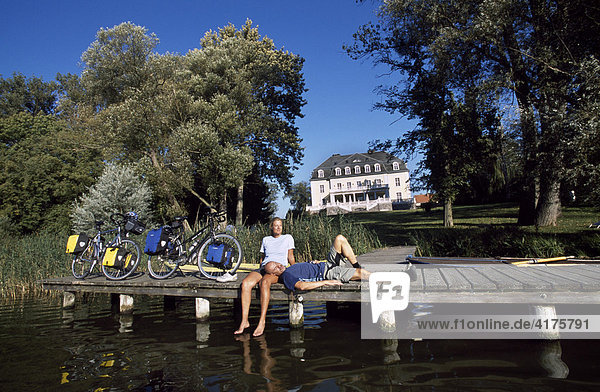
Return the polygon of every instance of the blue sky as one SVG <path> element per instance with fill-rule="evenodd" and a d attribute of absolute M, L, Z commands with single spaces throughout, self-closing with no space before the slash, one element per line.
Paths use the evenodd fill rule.
<path fill-rule="evenodd" d="M 200 38 L 209 30 L 215 30 L 230 23 L 239 28 L 249 18 L 258 26 L 260 34 L 271 38 L 277 46 L 305 58 L 304 74 L 306 86 L 309 90 L 305 95 L 307 103 L 303 109 L 304 118 L 297 120 L 305 156 L 301 168 L 294 173 L 294 182 L 309 181 L 311 170 L 334 153 L 345 154 L 367 151 L 369 142 L 375 139 L 395 139 L 404 131 L 414 128 L 414 123 L 381 111 L 372 111 L 372 105 L 380 99 L 373 91 L 376 86 L 391 82 L 384 68 L 376 69 L 369 60 L 353 61 L 342 49 L 342 45 L 353 43 L 352 34 L 363 24 L 375 20 L 373 1 L 357 4 L 352 0 L 305 0 L 301 1 L 273 0 L 238 1 L 170 0 L 70 1 L 3 1 L 0 19 L 0 76 L 8 79 L 16 71 L 29 77 L 35 75 L 47 81 L 54 79 L 57 73 L 81 73 L 80 56 L 94 40 L 96 32 L 102 27 L 109 28 L 127 21 L 145 27 L 160 39 L 159 53 L 169 52 L 183 54 L 199 45 Z M 290 203 L 281 197 L 278 201 L 280 216 L 286 213 Z M 415 169 L 414 162 L 408 162 L 409 171 Z"/>

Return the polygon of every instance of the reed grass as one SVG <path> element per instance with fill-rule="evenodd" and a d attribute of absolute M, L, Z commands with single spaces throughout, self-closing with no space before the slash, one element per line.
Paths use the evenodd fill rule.
<path fill-rule="evenodd" d="M 67 235 L 60 233 L 46 233 L 20 237 L 16 237 L 4 235 L 0 235 L 0 294 L 4 297 L 14 297 L 30 293 L 42 293 L 41 285 L 37 282 L 45 278 L 63 276 L 69 272 L 69 258 L 65 251 Z"/>
<path fill-rule="evenodd" d="M 327 254 L 336 235 L 341 234 L 348 238 L 356 254 L 362 254 L 382 246 L 374 231 L 357 222 L 351 217 L 343 216 L 303 215 L 296 218 L 291 218 L 284 220 L 283 229 L 284 234 L 290 234 L 294 237 L 295 245 L 295 255 L 296 261 L 300 262 L 325 259 Z M 270 224 L 264 224 L 248 227 L 238 227 L 236 233 L 237 238 L 241 242 L 245 255 L 246 262 L 258 262 L 261 242 L 263 237 L 271 235 Z"/>

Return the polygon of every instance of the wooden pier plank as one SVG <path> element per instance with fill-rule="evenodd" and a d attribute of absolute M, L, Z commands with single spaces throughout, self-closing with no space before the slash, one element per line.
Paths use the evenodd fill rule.
<path fill-rule="evenodd" d="M 424 284 L 424 290 L 433 291 L 448 291 L 448 286 L 446 282 L 441 274 L 439 269 L 435 268 L 422 268 Z"/>
<path fill-rule="evenodd" d="M 444 268 L 440 270 L 441 274 L 445 280 L 448 286 L 448 289 L 454 291 L 467 291 L 472 290 L 473 286 L 463 275 L 459 273 L 457 268 Z"/>
<path fill-rule="evenodd" d="M 470 283 L 473 290 L 478 291 L 484 291 L 495 290 L 499 287 L 494 282 L 477 270 L 477 267 L 470 268 L 461 268 L 457 271 L 462 274 Z"/>

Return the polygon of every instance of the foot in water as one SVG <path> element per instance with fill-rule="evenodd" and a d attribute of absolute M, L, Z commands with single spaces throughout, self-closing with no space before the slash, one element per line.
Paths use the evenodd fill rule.
<path fill-rule="evenodd" d="M 242 334 L 246 328 L 250 327 L 249 322 L 245 321 L 247 322 L 242 322 L 239 327 L 238 330 L 234 331 L 234 334 L 237 335 Z"/>
<path fill-rule="evenodd" d="M 259 323 L 255 330 L 254 329 L 253 336 L 256 337 L 263 335 L 264 331 L 265 325 L 264 323 Z"/>

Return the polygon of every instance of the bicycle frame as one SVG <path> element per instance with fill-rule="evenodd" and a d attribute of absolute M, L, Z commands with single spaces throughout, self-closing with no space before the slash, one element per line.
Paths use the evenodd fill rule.
<path fill-rule="evenodd" d="M 187 238 L 186 238 L 185 234 L 185 230 L 182 226 L 180 229 L 180 235 L 178 234 L 175 238 L 176 240 L 181 234 L 181 245 L 183 249 L 183 254 L 185 257 L 185 264 L 188 264 L 193 258 L 197 249 L 198 245 L 202 244 L 209 236 L 214 236 L 215 232 L 215 217 L 209 214 L 209 222 L 204 226 Z M 201 235 L 207 231 L 208 229 L 209 233 L 200 240 L 198 239 Z M 194 241 L 191 246 L 187 250 L 187 244 Z"/>

